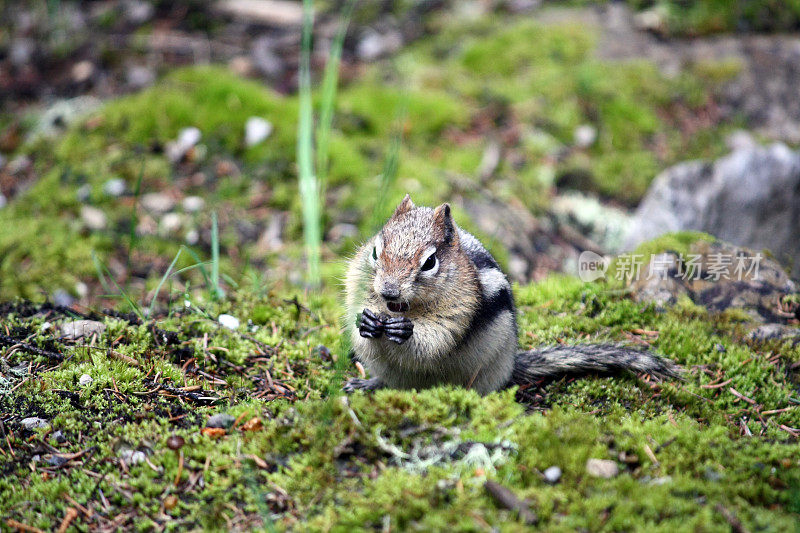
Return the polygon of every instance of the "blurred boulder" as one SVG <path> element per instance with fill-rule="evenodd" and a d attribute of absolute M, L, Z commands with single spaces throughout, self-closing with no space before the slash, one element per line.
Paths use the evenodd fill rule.
<path fill-rule="evenodd" d="M 136 90 L 144 88 L 153 84 L 156 77 L 155 73 L 150 67 L 139 65 L 131 65 L 126 71 L 125 75 L 127 84 L 131 88 Z"/>
<path fill-rule="evenodd" d="M 640 259 L 644 264 L 643 269 L 626 280 L 635 301 L 655 304 L 659 307 L 675 303 L 680 295 L 686 294 L 696 303 L 713 312 L 720 312 L 730 309 L 739 309 L 758 322 L 788 322 L 797 319 L 800 308 L 795 302 L 799 288 L 789 277 L 780 264 L 761 253 L 720 241 L 711 242 L 700 240 L 690 245 L 686 254 L 669 251 Z M 616 276 L 620 273 L 620 259 L 618 259 Z"/>
<path fill-rule="evenodd" d="M 567 226 L 572 228 L 588 239 L 594 244 L 586 248 L 596 248 L 606 252 L 615 253 L 621 249 L 624 236 L 631 222 L 630 216 L 625 212 L 617 208 L 603 204 L 597 198 L 570 191 L 553 198 L 550 208 L 551 213 L 562 227 Z"/>
<path fill-rule="evenodd" d="M 370 29 L 365 32 L 357 46 L 356 52 L 359 58 L 365 61 L 372 61 L 395 52 L 401 48 L 403 44 L 403 37 L 398 30 L 389 30 L 385 32 L 380 32 Z"/>
<path fill-rule="evenodd" d="M 800 152 L 794 152 L 782 143 L 766 147 L 742 148 L 712 163 L 696 161 L 683 163 L 666 170 L 656 178 L 636 212 L 625 239 L 625 249 L 631 249 L 640 243 L 667 232 L 686 230 L 704 231 L 733 244 L 756 249 L 768 249 L 782 261 L 793 266 L 793 276 L 800 276 L 800 160 Z"/>
<path fill-rule="evenodd" d="M 264 24 L 270 26 L 283 27 L 287 26 L 294 27 L 302 25 L 303 7 L 300 2 L 281 0 L 223 0 L 216 2 L 215 7 L 217 11 L 234 19 L 250 24 Z"/>
<path fill-rule="evenodd" d="M 81 207 L 80 215 L 83 223 L 89 230 L 96 231 L 101 231 L 107 228 L 108 223 L 108 219 L 103 211 L 95 207 L 86 205 Z"/>

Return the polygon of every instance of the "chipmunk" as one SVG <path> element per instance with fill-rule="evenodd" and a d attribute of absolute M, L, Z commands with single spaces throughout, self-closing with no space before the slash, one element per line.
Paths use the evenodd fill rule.
<path fill-rule="evenodd" d="M 346 280 L 346 307 L 354 354 L 371 375 L 371 379 L 352 379 L 344 386 L 347 392 L 382 388 L 425 388 L 441 384 L 451 384 L 472 388 L 483 395 L 510 385 L 529 383 L 541 378 L 552 378 L 567 374 L 629 370 L 661 377 L 676 376 L 679 370 L 675 364 L 650 353 L 611 344 L 560 346 L 518 352 L 516 312 L 510 284 L 494 258 L 475 237 L 458 227 L 453 220 L 449 203 L 433 208 L 415 206 L 407 194 L 381 231 L 360 248 L 349 264 Z"/>

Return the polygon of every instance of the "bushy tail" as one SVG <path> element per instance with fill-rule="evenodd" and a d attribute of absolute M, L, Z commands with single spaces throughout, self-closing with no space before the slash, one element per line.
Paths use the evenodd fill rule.
<path fill-rule="evenodd" d="M 516 358 L 512 381 L 515 385 L 529 383 L 542 379 L 552 379 L 568 375 L 617 373 L 625 370 L 640 373 L 646 373 L 658 378 L 680 377 L 680 368 L 673 362 L 646 351 L 641 351 L 613 344 L 580 344 L 541 348 L 519 353 Z"/>

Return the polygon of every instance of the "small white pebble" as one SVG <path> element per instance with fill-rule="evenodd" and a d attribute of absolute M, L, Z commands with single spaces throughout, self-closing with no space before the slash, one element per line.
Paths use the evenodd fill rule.
<path fill-rule="evenodd" d="M 195 229 L 191 229 L 186 233 L 185 240 L 189 245 L 194 245 L 198 243 L 199 239 L 199 232 Z"/>
<path fill-rule="evenodd" d="M 205 205 L 204 199 L 198 196 L 189 196 L 183 199 L 182 204 L 184 211 L 189 212 L 196 212 L 201 210 Z"/>
<path fill-rule="evenodd" d="M 124 449 L 119 454 L 121 459 L 127 463 L 131 465 L 135 465 L 144 462 L 146 458 L 146 456 L 144 452 L 138 450 Z"/>
<path fill-rule="evenodd" d="M 597 138 L 597 130 L 592 125 L 584 124 L 577 127 L 574 132 L 574 144 L 580 148 L 587 148 L 594 144 Z"/>
<path fill-rule="evenodd" d="M 38 417 L 29 417 L 24 419 L 20 421 L 21 426 L 26 429 L 31 430 L 39 428 L 46 428 L 50 426 L 47 421 Z"/>
<path fill-rule="evenodd" d="M 250 117 L 247 121 L 245 127 L 245 142 L 248 147 L 258 144 L 265 140 L 271 134 L 273 127 L 270 122 L 260 117 Z"/>
<path fill-rule="evenodd" d="M 79 383 L 81 387 L 85 387 L 91 385 L 93 382 L 93 378 L 88 374 L 82 374 L 79 379 Z"/>
<path fill-rule="evenodd" d="M 236 330 L 240 325 L 240 321 L 235 317 L 231 315 L 227 314 L 221 314 L 218 318 L 219 323 L 223 326 L 227 328 L 232 330 Z"/>
<path fill-rule="evenodd" d="M 547 483 L 552 484 L 557 483 L 560 479 L 562 475 L 561 469 L 557 466 L 551 466 L 545 470 L 543 474 L 545 479 Z"/>
<path fill-rule="evenodd" d="M 593 458 L 589 458 L 586 463 L 586 471 L 590 476 L 608 479 L 612 478 L 618 475 L 619 471 L 619 466 L 613 461 Z"/>

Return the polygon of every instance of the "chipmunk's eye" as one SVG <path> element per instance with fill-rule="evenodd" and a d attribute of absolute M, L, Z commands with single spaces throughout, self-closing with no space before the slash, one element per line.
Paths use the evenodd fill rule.
<path fill-rule="evenodd" d="M 372 259 L 376 261 L 377 261 L 378 257 L 377 252 L 377 247 L 373 247 L 372 254 Z"/>
<path fill-rule="evenodd" d="M 435 268 L 437 265 L 438 260 L 437 259 L 435 253 L 430 255 L 422 265 L 421 267 L 421 271 L 429 271 Z"/>

